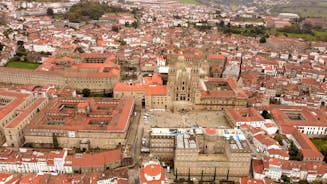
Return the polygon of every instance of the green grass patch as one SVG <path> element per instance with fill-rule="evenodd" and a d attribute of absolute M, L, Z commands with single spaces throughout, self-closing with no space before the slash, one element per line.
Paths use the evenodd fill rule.
<path fill-rule="evenodd" d="M 321 139 L 314 139 L 310 140 L 312 141 L 314 145 L 319 149 L 317 150 L 321 150 L 323 147 L 327 147 L 327 140 Z"/>
<path fill-rule="evenodd" d="M 290 38 L 302 38 L 308 41 L 322 41 L 326 42 L 327 40 L 327 31 L 321 31 L 313 30 L 313 34 L 303 33 L 287 33 L 279 30 L 273 29 L 270 33 L 275 36 L 281 36 L 285 34 Z"/>
<path fill-rule="evenodd" d="M 125 16 L 130 15 L 130 16 L 134 15 L 130 12 L 115 12 L 109 11 L 104 14 L 110 14 L 121 15 Z"/>
<path fill-rule="evenodd" d="M 229 5 L 232 11 L 236 11 L 238 8 L 238 6 L 237 5 L 232 3 L 232 4 Z"/>
<path fill-rule="evenodd" d="M 198 4 L 200 3 L 195 0 L 177 0 L 181 3 L 186 4 Z"/>
<path fill-rule="evenodd" d="M 13 62 L 9 62 L 6 66 L 6 67 L 13 68 L 29 69 L 35 69 L 40 65 L 36 63 L 21 62 L 19 61 L 11 61 Z"/>
<path fill-rule="evenodd" d="M 287 36 L 290 38 L 302 38 L 306 40 L 311 41 L 315 40 L 315 36 L 310 34 L 303 34 L 291 33 L 287 33 Z"/>

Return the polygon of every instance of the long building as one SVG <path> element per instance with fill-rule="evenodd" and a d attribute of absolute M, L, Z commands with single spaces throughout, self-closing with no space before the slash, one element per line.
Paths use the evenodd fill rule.
<path fill-rule="evenodd" d="M 317 181 L 324 183 L 326 183 L 327 179 L 327 163 L 311 162 L 306 162 L 290 160 L 284 160 L 276 158 L 271 158 L 265 157 L 261 160 L 253 160 L 253 175 L 255 179 L 260 179 L 269 178 L 275 181 L 281 181 L 283 175 L 290 177 L 292 183 L 297 183 L 301 180 L 307 180 L 308 182 Z"/>
<path fill-rule="evenodd" d="M 280 127 L 282 133 L 287 132 L 290 127 L 294 127 L 298 129 L 302 133 L 306 134 L 310 137 L 316 137 L 323 136 L 327 135 L 327 115 L 324 110 L 316 109 L 309 109 L 308 107 L 292 106 L 274 106 L 270 109 L 275 121 L 276 121 Z"/>
<path fill-rule="evenodd" d="M 23 92 L 11 91 L 4 89 L 0 90 L 0 134 L 1 138 L 0 143 L 2 144 L 6 142 L 7 146 L 13 147 L 17 147 L 21 146 L 24 142 L 23 132 L 22 131 L 26 124 L 30 123 L 31 119 L 47 104 L 48 100 L 49 99 L 41 97 L 41 98 L 36 97 L 31 93 L 27 92 Z"/>
<path fill-rule="evenodd" d="M 120 79 L 120 70 L 119 66 L 115 64 L 116 59 L 114 55 L 93 53 L 87 54 L 80 54 L 74 53 L 70 48 L 66 48 L 59 51 L 60 55 L 55 53 L 50 57 L 41 65 L 36 70 L 21 69 L 0 67 L 0 82 L 18 84 L 47 85 L 53 85 L 59 87 L 67 87 L 75 89 L 78 91 L 82 91 L 84 89 L 89 89 L 95 93 L 111 93 L 114 86 Z"/>
<path fill-rule="evenodd" d="M 19 151 L 8 150 L 6 149 L 0 151 L 0 172 L 15 173 L 50 173 L 54 174 L 59 173 L 65 173 L 67 174 L 78 173 L 101 172 L 121 166 L 122 151 L 119 149 L 112 150 L 94 153 L 81 153 L 69 154 L 67 149 L 50 151 L 48 152 L 32 150 L 33 149 L 20 148 Z"/>
<path fill-rule="evenodd" d="M 39 112 L 23 130 L 24 133 L 25 143 L 33 145 L 35 147 L 52 147 L 79 148 L 82 150 L 87 150 L 91 148 L 96 149 L 110 149 L 125 145 L 129 127 L 134 111 L 134 99 L 110 99 L 88 98 L 56 98 L 51 100 L 45 108 Z"/>

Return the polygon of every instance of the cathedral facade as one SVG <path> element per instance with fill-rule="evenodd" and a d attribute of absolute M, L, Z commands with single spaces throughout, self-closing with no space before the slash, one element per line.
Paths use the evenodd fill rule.
<path fill-rule="evenodd" d="M 242 90 L 238 89 L 234 80 L 227 78 L 210 78 L 210 73 L 209 68 L 210 63 L 203 59 L 203 53 L 195 51 L 191 52 L 181 52 L 177 54 L 173 54 L 168 58 L 169 68 L 167 90 L 168 99 L 170 99 L 171 110 L 176 111 L 188 111 L 196 109 L 199 110 L 221 110 L 225 107 L 246 107 L 247 103 L 247 95 Z"/>

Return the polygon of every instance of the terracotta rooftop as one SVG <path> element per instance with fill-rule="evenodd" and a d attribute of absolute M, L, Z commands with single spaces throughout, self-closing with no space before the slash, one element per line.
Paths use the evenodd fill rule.
<path fill-rule="evenodd" d="M 327 115 L 322 110 L 310 109 L 306 107 L 296 106 L 275 106 L 271 108 L 271 112 L 274 118 L 280 126 L 327 126 Z M 290 114 L 291 116 L 292 114 L 297 116 L 299 118 L 290 118 Z"/>
<path fill-rule="evenodd" d="M 212 136 L 217 134 L 216 129 L 210 128 L 205 128 L 205 133 L 208 135 Z"/>
<path fill-rule="evenodd" d="M 289 157 L 289 155 L 287 151 L 283 149 L 269 149 L 268 151 L 269 155 L 278 155 L 283 157 L 287 157 L 285 158 Z"/>
<path fill-rule="evenodd" d="M 46 98 L 39 98 L 33 102 L 32 103 L 31 105 L 30 105 L 26 108 L 20 111 L 22 112 L 5 127 L 7 128 L 14 128 L 22 122 L 26 117 L 27 116 L 33 111 L 35 111 L 37 107 L 45 101 L 46 101 Z"/>
<path fill-rule="evenodd" d="M 31 121 L 31 123 L 26 126 L 26 129 L 32 128 L 35 129 L 49 129 L 72 130 L 78 131 L 81 130 L 93 130 L 116 131 L 125 131 L 128 126 L 129 120 L 133 110 L 134 104 L 134 99 L 109 99 L 87 98 L 55 98 L 50 101 L 47 106 L 38 113 Z M 89 109 L 85 108 L 78 109 L 77 107 L 82 105 L 80 104 L 84 104 L 83 107 L 89 107 Z M 58 119 L 62 119 L 62 122 L 52 121 L 52 119 Z"/>
<path fill-rule="evenodd" d="M 227 114 L 231 119 L 234 124 L 237 122 L 247 122 L 260 121 L 264 121 L 264 119 L 258 111 L 257 111 L 253 108 L 226 108 L 225 111 Z"/>
<path fill-rule="evenodd" d="M 291 135 L 295 138 L 296 142 L 300 145 L 301 148 L 299 149 L 304 158 L 306 158 L 323 159 L 324 157 L 322 154 L 316 147 L 308 137 L 308 136 L 302 133 L 294 127 L 293 128 L 293 132 L 292 130 Z"/>
<path fill-rule="evenodd" d="M 226 78 L 208 78 L 207 80 L 203 81 L 204 84 L 206 89 L 203 89 L 203 86 L 200 87 L 202 97 L 230 97 L 245 98 L 248 96 L 242 91 L 238 91 L 237 88 L 236 83 L 232 80 L 234 79 Z M 222 84 L 226 85 L 225 89 L 212 88 L 213 85 L 215 87 L 216 84 Z"/>
<path fill-rule="evenodd" d="M 117 150 L 106 151 L 98 153 L 94 153 L 90 154 L 91 153 L 80 154 L 72 156 L 67 156 L 72 158 L 72 166 L 75 167 L 85 167 L 96 166 L 94 167 L 100 166 L 104 167 L 107 163 L 120 161 L 122 156 L 122 152 L 121 149 L 115 149 Z"/>
<path fill-rule="evenodd" d="M 326 163 L 307 161 L 305 162 L 301 161 L 287 160 L 283 160 L 275 158 L 269 158 L 265 157 L 263 160 L 264 164 L 263 164 L 265 168 L 267 168 L 272 164 L 274 165 L 273 161 L 274 163 L 275 161 L 277 165 L 281 166 L 282 170 L 286 171 L 290 171 L 293 169 L 300 169 L 300 171 L 309 171 L 314 174 L 323 174 L 327 173 L 327 165 Z"/>
<path fill-rule="evenodd" d="M 275 145 L 279 145 L 277 144 L 279 143 L 270 137 L 266 135 L 260 134 L 253 137 L 261 143 L 267 146 Z"/>
<path fill-rule="evenodd" d="M 115 86 L 113 91 L 115 92 L 122 91 L 129 92 L 127 91 L 134 92 L 138 92 L 136 91 L 142 92 L 146 95 L 150 95 L 148 96 L 155 95 L 166 95 L 167 93 L 167 88 L 165 85 L 157 84 L 158 83 L 162 83 L 162 81 L 163 80 L 159 80 L 157 76 L 153 77 L 152 78 L 151 83 L 149 79 L 145 79 L 147 83 L 144 84 L 138 83 L 130 85 L 124 82 L 117 83 Z M 159 78 L 161 79 L 161 77 Z"/>
<path fill-rule="evenodd" d="M 263 174 L 264 168 L 263 161 L 261 160 L 255 159 L 251 162 L 253 163 L 253 168 L 254 172 L 259 174 Z"/>
<path fill-rule="evenodd" d="M 19 107 L 26 99 L 32 96 L 32 94 L 28 94 L 3 90 L 0 89 L 0 98 L 4 98 L 9 100 L 9 102 L 2 105 L 0 105 L 0 120 L 3 118 L 15 109 Z"/>
<path fill-rule="evenodd" d="M 140 180 L 142 184 L 162 184 L 162 182 L 166 180 L 166 176 L 164 171 L 162 167 L 160 165 L 156 164 L 149 164 L 142 168 L 140 170 Z"/>

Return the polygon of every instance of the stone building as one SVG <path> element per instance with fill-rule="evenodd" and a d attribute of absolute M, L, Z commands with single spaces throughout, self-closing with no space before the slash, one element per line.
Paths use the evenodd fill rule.
<path fill-rule="evenodd" d="M 162 77 L 157 74 L 152 74 L 154 75 L 150 77 L 146 77 L 142 78 L 144 79 L 143 83 L 134 83 L 136 84 L 121 82 L 116 84 L 113 91 L 114 93 L 114 98 L 133 98 L 135 101 L 135 105 L 145 107 L 146 110 L 156 109 L 157 110 L 165 110 L 169 109 L 170 105 L 170 101 L 167 95 L 167 86 L 163 85 L 162 84 Z"/>
<path fill-rule="evenodd" d="M 150 152 L 152 156 L 168 164 L 173 164 L 174 157 L 175 143 L 175 135 L 170 129 L 166 128 L 153 128 L 151 129 L 150 140 Z"/>
<path fill-rule="evenodd" d="M 175 110 L 192 110 L 194 105 L 195 95 L 197 88 L 199 80 L 199 73 L 198 69 L 192 68 L 187 68 L 183 67 L 181 68 L 177 68 L 171 67 L 168 76 L 168 85 L 167 83 L 168 91 L 168 97 L 169 95 L 171 101 L 172 107 Z"/>
<path fill-rule="evenodd" d="M 150 153 L 161 161 L 168 162 L 174 160 L 174 173 L 178 179 L 182 178 L 187 179 L 189 177 L 204 181 L 210 181 L 224 179 L 228 176 L 230 180 L 238 180 L 240 177 L 247 176 L 250 170 L 251 156 L 251 149 L 245 137 L 239 129 L 223 129 L 201 128 L 178 129 L 155 128 L 151 130 L 150 137 Z"/>
<path fill-rule="evenodd" d="M 6 142 L 8 146 L 13 147 L 17 147 L 21 146 L 24 142 L 23 132 L 22 131 L 26 124 L 30 123 L 31 119 L 45 106 L 48 101 L 47 98 L 37 98 L 32 94 L 28 92 L 22 92 L 10 91 L 6 89 L 1 89 L 0 92 L 0 138 L 1 136 L 0 143 L 2 144 Z"/>
<path fill-rule="evenodd" d="M 59 87 L 67 87 L 76 89 L 77 91 L 81 91 L 86 88 L 90 89 L 94 93 L 106 93 L 111 92 L 114 86 L 120 79 L 120 70 L 119 66 L 115 64 L 115 56 L 110 54 L 86 53 L 82 54 L 76 53 L 73 50 L 65 48 L 60 50 L 59 54 L 55 54 L 51 56 L 40 66 L 34 70 L 0 67 L 0 82 L 18 84 L 47 85 L 53 85 Z"/>
<path fill-rule="evenodd" d="M 0 139 L 0 143 L 1 145 L 5 143 L 6 139 L 5 138 L 4 127 L 11 121 L 15 118 L 17 114 L 16 111 L 24 108 L 32 103 L 33 99 L 33 95 L 31 94 L 27 94 L 16 92 L 4 90 L 0 90 Z"/>
<path fill-rule="evenodd" d="M 6 142 L 8 146 L 17 148 L 23 145 L 25 141 L 25 139 L 23 133 L 23 129 L 27 124 L 31 123 L 32 118 L 42 109 L 47 105 L 48 99 L 46 98 L 38 98 L 33 101 L 31 105 L 30 105 L 24 109 L 18 114 L 16 118 L 9 122 L 4 129 L 5 134 L 6 138 Z"/>
<path fill-rule="evenodd" d="M 125 99 L 121 100 L 117 99 L 73 98 L 55 98 L 49 102 L 49 104 L 35 116 L 27 126 L 23 130 L 25 139 L 25 143 L 31 144 L 36 147 L 51 147 L 56 145 L 60 147 L 71 148 L 80 148 L 81 150 L 96 149 L 111 149 L 125 145 L 130 123 L 134 113 L 134 99 Z"/>
<path fill-rule="evenodd" d="M 172 53 L 168 54 L 169 69 L 167 85 L 164 86 L 160 75 L 154 74 L 152 77 L 160 78 L 159 83 L 158 80 L 151 79 L 150 82 L 136 83 L 138 84 L 117 83 L 114 88 L 114 98 L 122 98 L 127 97 L 136 99 L 136 105 L 143 105 L 148 110 L 156 109 L 178 111 L 190 111 L 195 109 L 200 110 L 220 110 L 226 107 L 247 107 L 247 95 L 241 90 L 237 86 L 234 80 L 226 78 L 207 78 L 210 76 L 220 77 L 225 64 L 225 56 L 213 54 L 208 56 L 208 61 L 204 59 L 203 53 L 198 50 L 183 50 L 178 53 Z M 217 75 L 210 75 L 210 65 L 218 66 L 219 70 Z"/>
<path fill-rule="evenodd" d="M 210 66 L 215 64 L 219 66 L 219 74 L 213 76 L 220 77 L 225 64 L 225 60 L 223 56 L 219 55 L 208 55 L 208 61 L 203 59 L 202 52 L 193 51 L 195 53 L 185 52 L 181 52 L 177 54 L 171 54 L 168 59 L 169 65 L 168 81 L 167 85 L 168 95 L 171 102 L 170 106 L 173 111 L 187 111 L 195 109 L 206 110 L 220 110 L 226 107 L 246 107 L 247 103 L 247 95 L 242 90 L 238 89 L 236 83 L 232 79 L 224 78 L 210 78 Z M 216 57 L 219 61 L 214 61 Z"/>

